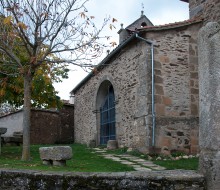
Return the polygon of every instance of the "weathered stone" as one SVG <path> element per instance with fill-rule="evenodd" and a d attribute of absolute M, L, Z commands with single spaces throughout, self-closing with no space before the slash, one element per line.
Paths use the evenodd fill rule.
<path fill-rule="evenodd" d="M 172 100 L 168 97 L 163 97 L 163 104 L 166 105 L 171 105 L 172 104 Z"/>
<path fill-rule="evenodd" d="M 134 39 L 123 48 L 119 47 L 108 58 L 103 60 L 100 65 L 105 64 L 95 76 L 91 75 L 83 81 L 82 85 L 72 91 L 75 96 L 75 142 L 87 144 L 92 139 L 97 139 L 97 146 L 100 142 L 101 128 L 100 130 L 101 116 L 100 109 L 107 93 L 108 86 L 112 85 L 116 101 L 115 108 L 115 127 L 115 132 L 119 147 L 133 147 L 138 150 L 144 148 L 148 152 L 152 142 L 152 107 L 151 98 L 152 91 L 151 83 L 151 55 L 150 46 L 141 41 Z M 185 23 L 183 27 L 175 27 L 168 30 L 143 30 L 143 37 L 147 39 L 153 39 L 155 44 L 154 48 L 155 88 L 155 102 L 156 126 L 157 120 L 161 117 L 167 117 L 171 118 L 170 124 L 178 126 L 181 130 L 187 126 L 191 126 L 190 123 L 186 123 L 182 122 L 181 118 L 192 119 L 191 110 L 192 96 L 191 88 L 196 89 L 193 93 L 193 104 L 197 105 L 198 101 L 198 86 L 196 86 L 198 80 L 197 73 L 197 40 L 198 30 L 202 25 L 198 22 L 196 23 Z M 156 144 L 160 135 L 164 135 L 163 130 L 168 126 L 164 123 L 156 132 Z M 190 86 L 190 80 L 193 80 L 195 86 Z M 160 141 L 159 148 L 163 147 L 162 141 Z M 170 98 L 163 101 L 163 97 Z M 191 47 L 193 54 L 189 52 Z M 121 54 L 114 54 L 119 51 Z M 171 143 L 175 145 L 175 140 Z M 192 71 L 192 76 L 189 75 Z"/>
<path fill-rule="evenodd" d="M 165 117 L 160 117 L 162 118 L 157 118 L 156 123 L 157 121 L 156 134 L 156 145 L 157 147 L 161 147 L 161 151 L 163 151 L 163 147 L 167 147 L 168 148 L 170 152 L 174 150 L 177 151 L 181 151 L 187 154 L 190 153 L 190 154 L 194 154 L 198 153 L 198 148 L 196 151 L 196 143 L 195 145 L 196 139 L 198 143 L 198 122 L 199 122 L 198 118 L 194 118 L 180 117 L 175 118 L 169 117 L 171 118 Z M 189 148 L 189 147 L 193 146 L 193 149 Z"/>
<path fill-rule="evenodd" d="M 95 148 L 96 146 L 96 141 L 94 140 L 90 140 L 88 146 L 90 148 Z"/>
<path fill-rule="evenodd" d="M 52 160 L 43 160 L 43 164 L 46 165 L 50 166 L 50 165 L 54 164 L 52 162 Z"/>
<path fill-rule="evenodd" d="M 195 18 L 202 17 L 204 19 L 204 23 L 211 22 L 209 21 L 214 21 L 218 22 L 220 19 L 220 14 L 219 10 L 220 6 L 220 1 L 218 0 L 190 0 L 189 2 L 190 14 L 190 18 Z"/>
<path fill-rule="evenodd" d="M 39 151 L 41 160 L 46 161 L 45 164 L 48 161 L 52 161 L 56 164 L 59 165 L 59 164 L 62 165 L 63 161 L 71 159 L 73 155 L 72 150 L 73 149 L 69 146 L 57 146 L 55 147 L 43 147 L 39 148 Z M 61 161 L 61 163 L 55 162 L 54 161 Z"/>
<path fill-rule="evenodd" d="M 53 166 L 66 166 L 66 160 L 54 160 L 53 162 Z"/>
<path fill-rule="evenodd" d="M 165 56 L 160 56 L 159 59 L 161 63 L 169 63 L 170 59 L 169 61 L 169 57 Z"/>
<path fill-rule="evenodd" d="M 112 150 L 119 148 L 118 147 L 118 142 L 115 140 L 109 140 L 107 143 L 107 149 Z"/>
<path fill-rule="evenodd" d="M 156 112 L 158 116 L 164 116 L 165 114 L 165 106 L 162 104 L 156 104 L 155 107 Z"/>
<path fill-rule="evenodd" d="M 86 172 L 73 173 L 69 172 L 45 172 L 43 171 L 39 172 L 33 171 L 11 170 L 1 169 L 0 176 L 0 189 L 10 190 L 13 189 L 36 189 L 40 190 L 51 189 L 75 189 L 79 190 L 92 189 L 102 190 L 100 189 L 135 190 L 151 190 L 156 189 L 160 190 L 164 189 L 187 190 L 187 189 L 194 190 L 206 190 L 204 176 L 194 171 L 179 170 L 167 171 L 150 171 L 146 168 L 144 171 L 126 172 L 117 172 L 109 173 L 102 172 L 98 173 Z"/>
<path fill-rule="evenodd" d="M 198 106 L 195 104 L 191 104 L 191 111 L 192 115 L 198 115 Z"/>
<path fill-rule="evenodd" d="M 30 142 L 32 144 L 57 144 L 55 143 L 64 144 L 71 144 L 74 140 L 74 106 L 69 104 L 67 106 L 65 103 L 59 111 L 40 109 L 31 109 L 31 119 Z M 20 110 L 0 118 L 0 126 L 8 129 L 6 133 L 2 137 L 4 138 L 13 137 L 22 139 L 23 129 L 23 124 L 22 126 L 23 118 L 23 110 Z M 6 143 L 16 143 L 11 141 Z"/>
<path fill-rule="evenodd" d="M 163 78 L 159 76 L 155 76 L 155 84 L 163 84 Z"/>
<path fill-rule="evenodd" d="M 198 94 L 199 93 L 199 89 L 193 88 L 191 88 L 191 93 L 194 94 Z"/>
<path fill-rule="evenodd" d="M 159 95 L 164 95 L 164 93 L 163 86 L 157 85 L 155 85 L 155 93 Z"/>
<path fill-rule="evenodd" d="M 199 165 L 200 170 L 205 176 L 207 180 L 208 189 L 213 190 L 219 189 L 220 185 L 220 125 L 220 103 L 219 99 L 220 95 L 220 37 L 220 24 L 213 22 L 211 22 L 201 29 L 199 33 L 199 72 L 200 102 L 200 130 L 199 143 L 201 152 L 200 155 L 200 161 Z"/>

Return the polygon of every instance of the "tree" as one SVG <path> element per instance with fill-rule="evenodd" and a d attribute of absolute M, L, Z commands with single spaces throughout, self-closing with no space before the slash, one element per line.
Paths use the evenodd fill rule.
<path fill-rule="evenodd" d="M 16 111 L 16 107 L 15 109 L 11 104 L 6 103 L 2 103 L 1 105 L 0 103 L 0 116 L 2 116 L 10 113 Z"/>
<path fill-rule="evenodd" d="M 53 86 L 53 82 L 62 82 L 62 78 L 68 78 L 68 72 L 69 70 L 66 65 L 43 64 L 37 69 L 33 77 L 31 89 L 31 99 L 32 107 L 49 109 L 50 108 L 60 108 L 62 105 L 62 103 L 59 96 L 58 98 L 58 93 Z M 9 76 L 0 72 L 0 105 L 6 105 L 10 104 L 13 108 L 21 108 L 24 102 L 23 99 L 24 90 L 23 81 L 23 77 L 19 75 Z M 1 63 L 0 66 L 1 68 Z"/>
<path fill-rule="evenodd" d="M 23 125 L 23 143 L 22 160 L 30 160 L 30 132 L 31 88 L 34 76 L 38 68 L 44 64 L 65 64 L 65 63 L 77 65 L 83 67 L 92 67 L 92 60 L 100 56 L 103 47 L 106 47 L 100 43 L 100 32 L 107 23 L 109 19 L 104 19 L 103 25 L 98 30 L 93 22 L 94 16 L 87 16 L 87 11 L 85 5 L 88 0 L 13 0 L 0 0 L 0 16 L 4 19 L 0 24 L 0 45 L 1 63 L 0 72 L 6 75 L 11 76 L 19 75 L 23 77 L 24 81 L 24 103 L 23 108 L 24 112 Z"/>

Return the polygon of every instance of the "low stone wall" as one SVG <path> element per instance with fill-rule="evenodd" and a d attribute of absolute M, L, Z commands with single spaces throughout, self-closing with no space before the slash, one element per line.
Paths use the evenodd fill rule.
<path fill-rule="evenodd" d="M 205 184 L 203 176 L 193 171 L 175 170 L 171 171 L 167 171 L 141 172 L 131 172 L 109 173 L 77 173 L 65 172 L 67 173 L 59 172 L 54 172 L 26 171 L 19 171 L 9 170 L 3 169 L 5 170 L 0 170 L 0 189 L 10 190 L 14 189 L 19 190 L 23 189 L 28 190 L 64 190 L 68 189 L 87 190 L 94 189 L 117 190 L 121 189 L 126 190 L 162 190 L 166 189 L 173 190 L 184 190 L 188 189 L 193 190 L 205 190 Z"/>

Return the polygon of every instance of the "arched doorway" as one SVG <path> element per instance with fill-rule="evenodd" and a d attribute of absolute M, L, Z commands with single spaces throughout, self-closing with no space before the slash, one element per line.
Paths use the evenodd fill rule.
<path fill-rule="evenodd" d="M 99 126 L 100 124 L 99 130 L 100 128 L 99 134 L 100 140 L 99 138 L 99 143 L 103 145 L 106 144 L 108 140 L 115 140 L 116 138 L 115 119 L 115 96 L 113 87 L 109 81 L 104 81 L 100 87 L 100 90 L 102 95 L 99 100 L 100 104 L 99 105 L 100 117 L 100 121 Z"/>

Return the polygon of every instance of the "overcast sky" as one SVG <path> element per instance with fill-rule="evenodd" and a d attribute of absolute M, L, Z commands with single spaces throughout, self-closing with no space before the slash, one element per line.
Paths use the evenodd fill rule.
<path fill-rule="evenodd" d="M 188 11 L 188 3 L 183 2 L 179 0 L 90 0 L 86 5 L 89 15 L 95 16 L 97 22 L 103 23 L 103 18 L 110 16 L 117 19 L 118 23 L 115 23 L 116 28 L 112 31 L 105 29 L 109 33 L 105 35 L 112 35 L 112 40 L 118 42 L 118 36 L 117 31 L 121 28 L 120 24 L 123 23 L 124 27 L 128 26 L 130 24 L 140 17 L 142 9 L 147 18 L 155 25 L 158 25 L 187 20 L 189 16 Z M 57 91 L 59 91 L 59 95 L 62 99 L 69 100 L 69 93 L 88 73 L 84 72 L 81 68 L 72 68 L 69 74 L 69 79 L 64 80 L 62 83 L 56 84 L 54 85 Z"/>

